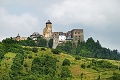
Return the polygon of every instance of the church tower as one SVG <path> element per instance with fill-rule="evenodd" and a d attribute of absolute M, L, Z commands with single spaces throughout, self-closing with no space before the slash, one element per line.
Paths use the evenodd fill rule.
<path fill-rule="evenodd" d="M 52 24 L 49 19 L 46 23 L 46 26 L 43 31 L 43 37 L 48 40 L 52 38 Z"/>

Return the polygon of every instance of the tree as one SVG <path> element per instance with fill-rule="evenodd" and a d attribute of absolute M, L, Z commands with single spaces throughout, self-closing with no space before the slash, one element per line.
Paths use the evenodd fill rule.
<path fill-rule="evenodd" d="M 14 59 L 13 61 L 13 65 L 11 66 L 11 70 L 9 74 L 11 79 L 12 80 L 18 80 L 20 77 L 22 73 L 21 69 L 22 71 L 23 60 L 24 62 L 24 56 L 22 54 L 18 53 Z"/>
<path fill-rule="evenodd" d="M 64 66 L 64 68 L 63 66 L 61 71 L 60 75 L 61 73 L 61 78 L 66 78 L 71 77 L 70 73 L 70 69 L 69 71 L 68 67 Z"/>
<path fill-rule="evenodd" d="M 53 54 L 59 54 L 60 52 L 60 50 L 56 49 L 52 49 Z"/>
<path fill-rule="evenodd" d="M 82 80 L 82 79 L 84 75 L 83 73 L 80 74 L 81 80 Z"/>
<path fill-rule="evenodd" d="M 67 66 L 65 65 L 70 66 L 70 60 L 68 59 L 64 59 L 63 63 L 62 64 L 63 66 Z"/>
<path fill-rule="evenodd" d="M 37 37 L 37 46 L 42 47 L 47 47 L 47 40 L 42 38 L 43 37 L 39 37 L 38 39 Z"/>
<path fill-rule="evenodd" d="M 48 75 L 52 77 L 54 77 L 55 76 L 56 66 L 57 59 L 50 56 L 45 55 L 43 56 L 34 58 L 33 60 L 31 69 L 32 73 L 35 73 L 33 74 L 37 75 L 39 74 L 43 76 L 44 75 Z"/>
<path fill-rule="evenodd" d="M 38 52 L 38 48 L 34 47 L 33 49 L 32 47 L 32 52 L 38 53 L 36 52 Z"/>
<path fill-rule="evenodd" d="M 19 43 L 15 40 L 13 40 L 12 36 L 11 38 L 7 38 L 3 40 L 2 39 L 2 43 L 6 44 L 4 45 L 10 44 L 14 44 Z"/>
<path fill-rule="evenodd" d="M 73 46 L 72 42 L 68 41 L 67 42 L 61 45 L 58 45 L 56 49 L 58 49 L 62 51 L 64 51 L 68 53 L 72 53 L 73 47 Z"/>
<path fill-rule="evenodd" d="M 48 43 L 48 47 L 51 48 L 53 47 L 53 39 L 50 39 Z"/>
<path fill-rule="evenodd" d="M 81 60 L 80 56 L 75 56 L 76 61 L 77 60 Z"/>
<path fill-rule="evenodd" d="M 85 63 L 83 64 L 81 64 L 81 68 L 85 69 Z"/>

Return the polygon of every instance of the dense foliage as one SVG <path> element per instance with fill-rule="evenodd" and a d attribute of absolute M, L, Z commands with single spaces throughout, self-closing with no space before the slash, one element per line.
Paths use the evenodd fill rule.
<path fill-rule="evenodd" d="M 11 70 L 9 74 L 11 80 L 16 80 L 20 79 L 20 76 L 22 76 L 22 67 L 24 59 L 24 56 L 22 54 L 18 53 L 14 59 L 13 61 L 13 65 L 11 66 Z"/>
<path fill-rule="evenodd" d="M 85 42 L 80 42 L 79 40 L 76 46 L 74 43 L 70 42 L 66 42 L 65 44 L 57 46 L 57 49 L 59 49 L 68 53 L 74 54 L 86 57 L 91 57 L 98 58 L 109 59 L 120 60 L 120 54 L 117 50 L 113 50 L 113 51 L 109 49 L 102 47 L 98 40 L 97 41 L 96 43 L 93 39 L 94 38 L 87 38 L 89 39 Z"/>
<path fill-rule="evenodd" d="M 49 75 L 51 77 L 55 77 L 56 65 L 57 59 L 46 55 L 44 56 L 43 56 L 35 58 L 34 59 L 32 63 L 32 65 L 31 70 L 34 75 L 39 75 L 38 79 L 40 76 L 42 78 L 44 76 Z"/>
<path fill-rule="evenodd" d="M 87 71 L 87 68 L 92 68 L 89 70 L 93 70 L 99 73 L 104 71 L 105 70 L 118 70 L 120 69 L 119 66 L 116 66 L 112 64 L 112 63 L 105 60 L 89 59 L 85 58 L 86 57 L 104 58 L 113 59 L 119 59 L 120 55 L 117 50 L 114 50 L 112 51 L 109 49 L 102 47 L 98 40 L 96 43 L 92 38 L 89 38 L 86 42 L 82 42 L 78 41 L 78 45 L 75 45 L 75 44 L 71 42 L 67 42 L 58 46 L 57 49 L 50 49 L 46 48 L 47 46 L 47 41 L 42 38 L 38 38 L 37 42 L 36 42 L 29 38 L 27 40 L 21 41 L 17 42 L 19 41 L 14 40 L 11 38 L 7 38 L 1 42 L 0 43 L 0 69 L 1 67 L 0 72 L 1 73 L 0 78 L 2 80 L 44 80 L 62 80 L 73 79 L 71 78 L 75 76 L 71 74 L 74 74 L 74 70 L 79 73 L 77 76 L 79 75 L 79 80 L 80 78 L 82 79 L 87 74 L 84 74 L 84 72 L 78 71 L 76 70 L 81 70 L 82 67 L 82 71 Z M 108 80 L 119 80 L 120 78 L 120 74 L 116 73 L 113 73 L 111 77 L 109 76 Z M 71 56 L 62 55 L 64 54 L 60 52 L 63 51 L 71 54 L 75 54 L 73 58 L 71 58 Z M 48 43 L 48 47 L 52 48 L 52 41 L 51 39 Z M 98 76 L 98 80 L 102 79 L 101 78 L 101 75 L 99 75 L 95 74 Z M 6 57 L 6 54 L 9 54 L 9 56 L 7 55 Z M 83 57 L 80 56 L 84 56 L 84 60 Z M 14 55 L 14 56 L 11 55 L 15 54 Z M 78 63 L 78 67 L 77 65 Z"/>
<path fill-rule="evenodd" d="M 64 78 L 66 78 L 71 77 L 70 73 L 70 69 L 69 71 L 68 67 L 64 66 L 65 67 L 62 67 L 61 73 L 61 77 Z"/>
<path fill-rule="evenodd" d="M 0 62 L 3 58 L 5 53 L 5 47 L 1 42 L 0 44 Z"/>
<path fill-rule="evenodd" d="M 114 72 L 112 77 L 111 77 L 105 80 L 119 80 L 120 78 L 120 74 Z"/>
<path fill-rule="evenodd" d="M 53 54 L 59 54 L 61 51 L 57 49 L 52 49 Z"/>
<path fill-rule="evenodd" d="M 53 47 L 53 39 L 50 39 L 48 43 L 48 47 L 51 48 Z"/>
<path fill-rule="evenodd" d="M 65 66 L 70 66 L 70 60 L 68 59 L 64 59 L 62 65 Z"/>

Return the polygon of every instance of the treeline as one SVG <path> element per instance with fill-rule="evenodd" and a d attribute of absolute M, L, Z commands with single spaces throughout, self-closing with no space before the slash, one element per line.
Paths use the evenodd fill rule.
<path fill-rule="evenodd" d="M 18 41 L 18 44 L 24 46 L 32 46 L 43 47 L 47 47 L 52 48 L 53 44 L 53 39 L 51 39 L 48 41 L 45 39 L 41 37 L 38 37 L 37 40 L 32 40 L 32 39 L 28 37 L 28 38 L 29 39 L 25 40 Z"/>
<path fill-rule="evenodd" d="M 61 45 L 57 46 L 57 49 L 62 50 L 60 51 L 64 51 L 68 53 L 82 56 L 87 57 L 99 58 L 106 59 L 120 60 L 120 55 L 118 51 L 116 50 L 111 50 L 108 48 L 102 47 L 99 41 L 98 40 L 95 42 L 91 36 L 91 38 L 87 38 L 89 39 L 85 42 L 80 42 L 79 40 L 76 47 L 76 44 L 75 44 L 71 42 L 67 42 L 64 44 L 59 44 Z"/>
<path fill-rule="evenodd" d="M 38 37 L 37 40 L 32 40 L 32 39 L 28 37 L 27 40 L 23 40 L 17 41 L 18 40 L 13 40 L 12 36 L 11 38 L 7 38 L 3 40 L 2 41 L 3 45 L 4 43 L 6 47 L 7 45 L 11 44 L 9 45 L 14 44 L 16 44 L 24 46 L 32 46 L 43 47 L 47 47 L 52 48 L 53 44 L 53 39 L 51 39 L 48 41 L 45 39 L 41 37 Z"/>
<path fill-rule="evenodd" d="M 87 38 L 89 39 L 85 41 L 87 42 L 82 42 L 78 41 L 77 45 L 71 42 L 69 42 L 69 41 L 63 44 L 58 45 L 57 48 L 58 50 L 66 52 L 70 54 L 81 55 L 79 56 L 89 57 L 98 58 L 107 59 L 120 60 L 120 53 L 116 50 L 111 50 L 108 48 L 102 47 L 99 41 L 98 40 L 95 42 L 92 37 L 91 38 Z M 15 52 L 13 53 L 17 52 L 22 53 L 21 45 L 23 46 L 27 46 L 42 47 L 47 47 L 52 48 L 53 44 L 53 39 L 51 39 L 48 41 L 45 39 L 41 37 L 40 37 L 35 41 L 30 38 L 29 38 L 26 40 L 17 41 L 12 39 L 13 38 L 7 38 L 0 43 L 0 52 L 1 56 L 0 57 L 3 58 L 1 57 L 5 54 L 3 53 L 10 52 Z"/>
<path fill-rule="evenodd" d="M 4 54 L 8 52 L 19 53 L 23 53 L 23 47 L 21 46 L 26 46 L 39 47 L 47 47 L 52 48 L 53 44 L 53 39 L 51 39 L 48 41 L 45 39 L 41 37 L 40 37 L 35 41 L 28 37 L 27 40 L 20 40 L 22 41 L 13 40 L 12 36 L 11 38 L 7 38 L 1 41 L 3 42 L 0 42 L 0 60 L 3 58 Z"/>

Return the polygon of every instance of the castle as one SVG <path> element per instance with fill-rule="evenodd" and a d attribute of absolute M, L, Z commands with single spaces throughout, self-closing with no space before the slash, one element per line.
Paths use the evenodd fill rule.
<path fill-rule="evenodd" d="M 79 39 L 82 43 L 84 40 L 84 38 L 83 29 L 74 29 L 70 31 L 66 32 L 68 33 L 60 32 L 52 32 L 52 24 L 49 19 L 46 23 L 46 26 L 43 31 L 43 36 L 46 40 L 50 40 L 52 37 L 53 41 L 53 48 L 56 48 L 59 43 L 62 43 L 67 41 L 71 41 L 76 44 L 77 44 L 77 43 Z"/>
<path fill-rule="evenodd" d="M 59 43 L 65 43 L 66 41 L 70 41 L 76 44 L 77 44 L 77 43 L 79 39 L 82 43 L 84 40 L 84 38 L 83 29 L 74 29 L 65 33 L 63 32 L 53 32 L 52 29 L 52 24 L 49 19 L 46 23 L 46 25 L 44 29 L 43 30 L 43 35 L 41 35 L 37 32 L 34 32 L 31 36 L 30 34 L 30 38 L 34 39 L 32 40 L 37 40 L 38 37 L 42 37 L 48 41 L 51 39 L 53 39 L 53 48 L 56 48 Z M 17 36 L 12 39 L 16 39 L 18 41 L 23 40 L 27 40 L 27 37 L 20 37 L 18 33 L 18 36 Z"/>

